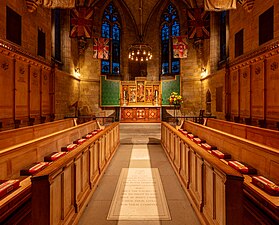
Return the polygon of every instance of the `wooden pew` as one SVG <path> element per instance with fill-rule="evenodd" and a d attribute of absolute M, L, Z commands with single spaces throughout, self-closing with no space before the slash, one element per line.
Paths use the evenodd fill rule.
<path fill-rule="evenodd" d="M 229 134 L 244 138 L 253 141 L 257 142 L 261 144 L 276 148 L 278 149 L 279 147 L 279 131 L 268 129 L 252 126 L 221 120 L 209 118 L 207 121 L 206 126 L 225 132 L 229 133 Z"/>
<path fill-rule="evenodd" d="M 275 148 L 252 141 L 245 138 L 234 135 L 228 133 L 228 128 L 221 128 L 227 132 L 225 132 L 205 126 L 193 123 L 189 121 L 185 121 L 182 127 L 203 139 L 204 139 L 211 145 L 217 146 L 219 150 L 229 153 L 233 159 L 246 163 L 257 169 L 257 173 L 264 176 L 278 184 L 279 182 L 279 150 Z M 251 177 L 248 175 L 244 175 L 244 184 L 243 188 L 244 200 L 243 202 L 246 216 L 245 219 L 245 224 L 279 224 L 279 197 L 272 196 L 261 190 L 251 183 Z"/>
<path fill-rule="evenodd" d="M 24 220 L 24 217 L 20 217 L 17 211 L 21 212 L 26 211 L 30 218 L 31 206 L 31 185 L 30 176 L 20 176 L 20 170 L 32 164 L 33 163 L 43 161 L 44 156 L 56 151 L 59 152 L 62 146 L 66 145 L 81 137 L 89 132 L 98 128 L 96 121 L 92 121 L 87 123 L 86 123 L 58 131 L 56 126 L 56 132 L 45 135 L 33 140 L 26 141 L 22 143 L 0 150 L 0 180 L 17 179 L 21 179 L 20 188 L 5 197 L 0 199 L 0 224 L 4 221 L 10 221 L 15 219 L 15 215 L 19 217 L 17 222 Z M 11 209 L 7 213 L 6 211 L 7 207 Z M 52 128 L 48 129 L 52 131 Z"/>
<path fill-rule="evenodd" d="M 64 129 L 69 128 L 74 126 L 74 119 L 62 119 L 64 120 L 59 120 L 52 122 L 25 127 L 21 128 L 8 130 L 0 132 L 0 141 L 1 143 L 0 150 L 8 147 L 12 146 L 31 140 L 50 134 Z"/>
<path fill-rule="evenodd" d="M 54 162 L 48 167 L 31 178 L 32 184 L 32 223 L 35 224 L 45 225 L 68 224 L 76 224 L 97 186 L 98 182 L 119 144 L 119 123 L 114 123 L 87 141 L 76 149 L 70 152 L 64 157 Z"/>
<path fill-rule="evenodd" d="M 244 178 L 241 174 L 218 159 L 203 149 L 167 123 L 162 123 L 161 138 L 161 143 L 188 197 L 202 224 L 235 225 L 241 225 L 243 216 L 242 199 L 242 186 Z"/>

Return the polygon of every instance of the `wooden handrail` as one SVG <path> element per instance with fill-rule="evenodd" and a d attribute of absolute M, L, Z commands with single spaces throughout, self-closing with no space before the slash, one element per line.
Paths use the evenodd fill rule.
<path fill-rule="evenodd" d="M 106 133 L 114 128 L 120 124 L 117 122 L 114 123 L 107 127 L 105 127 L 105 129 L 99 132 L 91 138 L 89 139 L 81 145 L 79 146 L 73 151 L 68 152 L 63 158 L 63 160 L 59 160 L 55 161 L 49 166 L 32 177 L 32 179 L 36 179 L 39 177 L 48 176 L 54 174 L 61 168 L 65 166 L 78 155 L 82 152 L 83 152 L 85 148 L 89 148 L 88 147 L 102 136 L 106 134 Z"/>
<path fill-rule="evenodd" d="M 163 123 L 164 127 L 165 126 L 173 132 L 178 136 L 185 142 L 193 149 L 195 150 L 195 152 L 199 154 L 202 158 L 206 160 L 216 169 L 220 170 L 224 174 L 227 176 L 233 177 L 236 179 L 244 180 L 242 174 L 237 171 L 236 170 L 220 161 L 220 160 L 211 154 L 207 152 L 201 147 L 199 146 L 184 135 L 180 132 L 179 132 L 173 127 L 167 123 Z"/>
<path fill-rule="evenodd" d="M 185 191 L 196 213 L 202 224 L 231 225 L 242 224 L 242 213 L 243 209 L 242 204 L 242 188 L 244 179 L 243 175 L 220 160 L 195 143 L 179 131 L 167 123 L 163 122 L 162 125 L 162 132 L 161 137 L 162 145 Z"/>
<path fill-rule="evenodd" d="M 107 127 L 67 154 L 52 163 L 46 168 L 32 177 L 31 176 L 32 188 L 32 223 L 35 224 L 47 225 L 70 224 L 77 224 L 79 218 L 85 209 L 88 202 L 96 188 L 99 181 L 120 143 L 119 130 L 119 123 L 117 122 Z"/>

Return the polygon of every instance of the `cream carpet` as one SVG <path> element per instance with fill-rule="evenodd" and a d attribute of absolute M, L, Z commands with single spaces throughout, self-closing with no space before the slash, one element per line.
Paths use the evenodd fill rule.
<path fill-rule="evenodd" d="M 110 220 L 170 220 L 171 218 L 162 184 L 158 168 L 122 168 L 121 172 L 115 192 L 113 198 L 109 211 L 107 219 Z"/>

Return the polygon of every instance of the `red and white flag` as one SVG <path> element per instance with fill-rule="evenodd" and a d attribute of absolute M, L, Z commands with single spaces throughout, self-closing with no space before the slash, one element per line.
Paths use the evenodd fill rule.
<path fill-rule="evenodd" d="M 174 36 L 172 37 L 173 45 L 173 57 L 176 58 L 187 58 L 188 52 L 188 48 L 187 37 L 185 36 Z"/>
<path fill-rule="evenodd" d="M 79 7 L 71 10 L 70 19 L 70 38 L 79 37 L 91 38 L 92 33 L 93 15 L 93 9 L 84 7 Z"/>
<path fill-rule="evenodd" d="M 109 59 L 109 43 L 110 39 L 109 38 L 105 38 L 99 37 L 101 38 L 93 38 L 93 58 L 104 59 Z"/>

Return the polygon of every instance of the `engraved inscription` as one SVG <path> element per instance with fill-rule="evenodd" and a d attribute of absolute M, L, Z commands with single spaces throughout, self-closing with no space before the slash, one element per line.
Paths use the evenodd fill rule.
<path fill-rule="evenodd" d="M 3 62 L 1 66 L 2 68 L 2 69 L 6 71 L 9 67 L 9 63 L 8 65 L 5 61 L 4 64 Z"/>
<path fill-rule="evenodd" d="M 277 70 L 278 68 L 278 62 L 274 62 L 270 65 L 270 69 L 273 71 Z"/>
<path fill-rule="evenodd" d="M 261 69 L 258 65 L 255 69 L 255 74 L 258 75 L 261 73 Z"/>
<path fill-rule="evenodd" d="M 26 73 L 25 72 L 25 69 L 22 67 L 19 68 L 19 73 L 22 74 Z"/>

